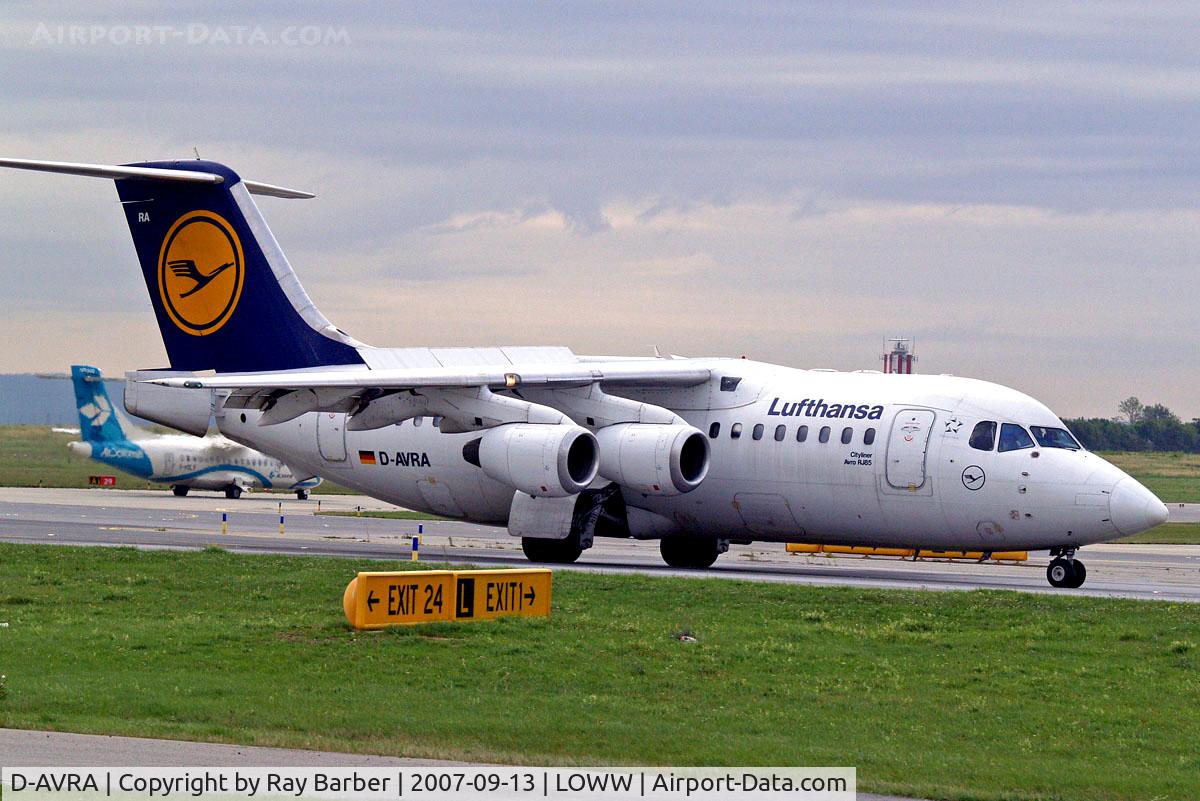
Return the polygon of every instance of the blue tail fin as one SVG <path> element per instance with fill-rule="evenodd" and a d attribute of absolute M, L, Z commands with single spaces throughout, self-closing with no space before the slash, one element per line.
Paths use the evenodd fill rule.
<path fill-rule="evenodd" d="M 128 439 L 119 419 L 117 411 L 112 404 L 98 368 L 74 364 L 71 368 L 74 391 L 80 424 L 81 438 L 86 442 L 123 442 Z"/>
<path fill-rule="evenodd" d="M 329 365 L 362 364 L 357 342 L 331 325 L 309 300 L 240 177 L 222 164 L 198 160 L 147 163 L 127 166 L 214 174 L 224 179 L 218 184 L 118 177 L 116 183 L 172 368 L 179 370 L 232 372 L 278 370 Z"/>

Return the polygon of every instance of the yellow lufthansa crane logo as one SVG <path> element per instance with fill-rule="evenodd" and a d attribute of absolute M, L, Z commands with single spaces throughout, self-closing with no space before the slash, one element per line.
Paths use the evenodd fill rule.
<path fill-rule="evenodd" d="M 168 315 L 178 328 L 191 335 L 202 336 L 216 332 L 229 320 L 237 306 L 244 284 L 244 259 L 240 241 L 229 221 L 210 211 L 194 211 L 181 216 L 170 228 L 163 240 L 158 261 L 158 285 L 161 302 Z"/>

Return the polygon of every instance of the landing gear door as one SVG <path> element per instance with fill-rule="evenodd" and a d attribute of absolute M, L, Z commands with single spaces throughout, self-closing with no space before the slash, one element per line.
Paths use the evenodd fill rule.
<path fill-rule="evenodd" d="M 886 470 L 886 481 L 892 488 L 911 491 L 919 490 L 926 482 L 926 455 L 935 414 L 931 409 L 902 409 L 894 419 L 888 443 Z"/>
<path fill-rule="evenodd" d="M 463 510 L 456 502 L 450 489 L 445 483 L 426 477 L 417 482 L 418 489 L 424 501 L 437 513 L 451 517 L 465 517 Z"/>
<path fill-rule="evenodd" d="M 797 523 L 787 499 L 780 495 L 765 493 L 737 493 L 734 497 L 734 506 L 748 529 L 756 534 L 767 535 L 804 535 L 804 529 Z"/>
<path fill-rule="evenodd" d="M 328 461 L 340 462 L 346 460 L 345 425 L 346 415 L 343 413 L 319 412 L 317 416 L 317 438 L 319 451 L 322 458 Z"/>

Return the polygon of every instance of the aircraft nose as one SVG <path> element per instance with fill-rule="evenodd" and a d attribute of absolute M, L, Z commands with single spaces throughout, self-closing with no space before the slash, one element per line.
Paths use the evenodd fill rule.
<path fill-rule="evenodd" d="M 1117 530 L 1127 537 L 1157 526 L 1166 522 L 1169 516 L 1167 508 L 1157 497 L 1136 480 L 1128 476 L 1117 483 L 1110 496 L 1110 519 Z"/>

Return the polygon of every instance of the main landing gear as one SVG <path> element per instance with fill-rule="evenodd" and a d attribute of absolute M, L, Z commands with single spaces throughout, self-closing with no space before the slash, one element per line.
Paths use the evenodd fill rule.
<path fill-rule="evenodd" d="M 189 488 L 188 486 L 180 485 L 174 485 L 171 487 L 173 494 L 177 497 L 184 497 L 188 494 Z"/>
<path fill-rule="evenodd" d="M 580 556 L 584 549 L 578 532 L 574 532 L 564 539 L 549 539 L 526 537 L 522 537 L 522 549 L 527 559 L 533 562 L 560 564 L 567 564 L 574 563 Z"/>
<path fill-rule="evenodd" d="M 296 495 L 298 500 L 304 501 L 309 499 L 309 491 L 302 489 L 296 491 Z"/>
<path fill-rule="evenodd" d="M 712 566 L 720 554 L 728 551 L 729 541 L 712 537 L 670 536 L 660 540 L 660 552 L 667 565 L 678 568 L 707 568 Z"/>
<path fill-rule="evenodd" d="M 224 491 L 226 498 L 231 499 L 239 499 L 242 493 L 242 488 L 235 484 L 226 487 Z"/>
<path fill-rule="evenodd" d="M 1053 587 L 1075 589 L 1083 585 L 1086 578 L 1086 569 L 1083 563 L 1074 558 L 1076 548 L 1051 550 L 1051 555 L 1055 557 L 1047 567 L 1047 580 Z"/>

